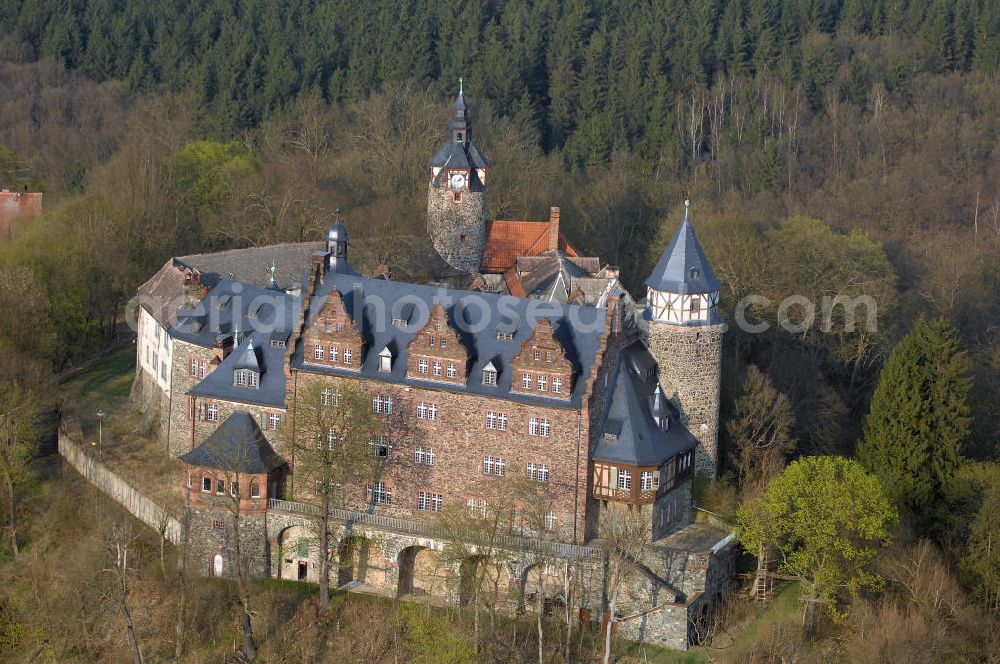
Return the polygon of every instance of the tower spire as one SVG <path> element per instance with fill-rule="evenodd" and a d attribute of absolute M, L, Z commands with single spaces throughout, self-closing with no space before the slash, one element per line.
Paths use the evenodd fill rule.
<path fill-rule="evenodd" d="M 685 214 L 684 219 L 685 221 L 689 221 L 689 215 L 690 199 L 685 199 L 684 203 L 685 209 Z"/>

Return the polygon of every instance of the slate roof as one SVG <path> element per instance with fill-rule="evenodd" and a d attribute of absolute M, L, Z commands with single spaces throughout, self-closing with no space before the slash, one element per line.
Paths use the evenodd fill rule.
<path fill-rule="evenodd" d="M 224 278 L 193 308 L 178 310 L 176 323 L 168 330 L 172 338 L 208 348 L 213 347 L 217 340 L 231 339 L 235 321 L 242 336 L 242 343 L 228 354 L 219 366 L 190 390 L 192 395 L 267 406 L 285 407 L 284 345 L 274 346 L 272 340 L 287 342 L 302 305 L 301 297 Z M 247 352 L 252 353 L 258 364 L 260 375 L 259 388 L 235 387 L 233 372 L 252 361 Z M 248 352 L 251 341 L 254 349 Z"/>
<path fill-rule="evenodd" d="M 434 167 L 475 170 L 488 168 L 489 162 L 479 151 L 473 142 L 469 140 L 464 144 L 453 141 L 449 138 L 434 154 L 430 159 L 429 166 Z"/>
<path fill-rule="evenodd" d="M 314 252 L 325 252 L 325 244 L 321 242 L 304 242 L 302 243 L 289 243 L 229 250 L 205 254 L 199 254 L 179 257 L 174 260 L 179 264 L 197 269 L 201 274 L 202 283 L 211 287 L 226 278 L 260 286 L 266 286 L 270 279 L 272 262 L 276 267 L 276 279 L 279 285 L 285 288 L 290 288 L 300 284 L 302 275 L 308 271 Z"/>
<path fill-rule="evenodd" d="M 176 310 L 183 303 L 185 295 L 185 276 L 181 269 L 175 264 L 174 259 L 169 259 L 154 275 L 140 286 L 137 290 L 139 302 L 161 326 L 168 328 L 174 323 Z"/>
<path fill-rule="evenodd" d="M 645 282 L 647 286 L 655 290 L 680 294 L 707 293 L 719 290 L 721 286 L 713 271 L 697 239 L 690 220 L 686 217 L 667 248 L 660 258 L 652 272 Z"/>
<path fill-rule="evenodd" d="M 307 328 L 323 306 L 333 288 L 342 293 L 346 309 L 358 324 L 366 345 L 360 373 L 364 378 L 396 384 L 428 387 L 449 391 L 478 394 L 493 398 L 566 407 L 579 408 L 604 333 L 606 312 L 602 309 L 524 299 L 507 295 L 446 289 L 331 273 L 311 300 L 306 322 Z M 511 393 L 511 361 L 541 318 L 548 318 L 576 371 L 570 400 Z M 445 307 L 449 322 L 458 333 L 470 356 L 467 384 L 454 384 L 408 378 L 405 373 L 408 362 L 407 345 L 425 324 L 432 306 L 439 302 Z M 292 368 L 335 375 L 357 376 L 359 372 L 305 364 L 301 343 L 292 358 Z M 390 323 L 408 302 L 415 305 L 414 322 L 402 329 Z M 387 346 L 395 350 L 391 373 L 378 372 L 378 351 Z M 498 385 L 482 385 L 482 368 L 491 360 L 498 371 Z M 513 341 L 497 340 L 497 330 L 502 327 L 514 330 Z"/>
<path fill-rule="evenodd" d="M 199 445 L 192 450 L 179 457 L 182 462 L 198 467 L 253 474 L 267 473 L 286 464 L 285 460 L 276 452 L 265 437 L 253 416 L 245 411 L 237 411 L 227 419 Z"/>
<path fill-rule="evenodd" d="M 658 383 L 655 360 L 642 342 L 637 339 L 621 350 L 616 359 L 610 378 L 609 396 L 597 428 L 592 454 L 593 460 L 640 466 L 658 466 L 676 454 L 695 447 L 697 441 L 680 422 L 676 409 L 663 399 L 658 406 L 669 411 L 670 425 L 666 431 L 653 420 L 652 408 Z M 609 441 L 604 433 L 613 433 L 618 439 Z"/>
<path fill-rule="evenodd" d="M 515 266 L 519 257 L 539 256 L 550 248 L 548 244 L 549 221 L 523 221 L 495 220 L 488 223 L 487 237 L 480 269 L 485 273 L 501 273 Z M 568 256 L 576 258 L 579 254 L 560 231 L 558 235 L 558 249 Z"/>
<path fill-rule="evenodd" d="M 592 257 L 570 257 L 561 252 L 548 250 L 542 256 L 528 257 L 517 257 L 516 268 L 521 285 L 528 296 L 545 300 L 566 302 L 570 291 L 570 283 L 574 277 L 585 277 L 600 270 L 599 259 Z"/>

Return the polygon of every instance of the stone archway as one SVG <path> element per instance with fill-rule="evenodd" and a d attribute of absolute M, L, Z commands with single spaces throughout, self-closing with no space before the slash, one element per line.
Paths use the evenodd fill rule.
<path fill-rule="evenodd" d="M 553 609 L 553 605 L 561 603 L 563 589 L 559 578 L 546 564 L 537 562 L 528 565 L 521 570 L 518 581 L 517 611 L 520 613 L 537 611 L 539 594 L 541 594 L 543 612 L 547 614 Z"/>
<path fill-rule="evenodd" d="M 423 545 L 411 545 L 400 550 L 397 558 L 398 570 L 397 596 L 440 596 L 444 594 L 445 578 L 444 564 L 437 552 Z"/>
<path fill-rule="evenodd" d="M 368 568 L 370 544 L 369 540 L 361 536 L 349 536 L 342 539 L 338 546 L 338 556 L 339 560 L 337 585 L 340 587 L 346 584 L 354 582 L 365 583 Z"/>
<path fill-rule="evenodd" d="M 508 601 L 511 588 L 509 571 L 506 566 L 485 555 L 474 555 L 462 561 L 459 568 L 459 606 L 469 606 L 474 600 L 477 582 L 480 587 L 482 597 L 484 593 L 496 601 Z"/>
<path fill-rule="evenodd" d="M 315 581 L 319 570 L 318 559 L 318 554 L 312 533 L 308 527 L 302 524 L 293 524 L 282 529 L 279 533 L 277 538 L 279 557 L 278 562 L 278 576 L 282 579 L 306 581 Z"/>

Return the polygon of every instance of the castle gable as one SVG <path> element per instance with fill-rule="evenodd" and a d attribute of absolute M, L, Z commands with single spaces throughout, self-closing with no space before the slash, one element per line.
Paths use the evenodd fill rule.
<path fill-rule="evenodd" d="M 414 337 L 407 346 L 408 361 L 407 366 L 407 378 L 438 381 L 459 384 L 464 384 L 466 380 L 469 354 L 457 332 L 451 327 L 445 309 L 440 303 L 436 303 L 431 310 L 427 323 Z"/>
<path fill-rule="evenodd" d="M 334 288 L 326 296 L 321 308 L 311 320 L 303 336 L 304 363 L 311 365 L 333 366 L 350 371 L 359 371 L 363 360 L 364 346 L 363 339 L 353 318 L 347 310 L 342 294 Z"/>
<path fill-rule="evenodd" d="M 518 393 L 535 395 L 568 400 L 572 385 L 573 367 L 567 356 L 564 348 L 555 335 L 552 325 L 548 319 L 543 318 L 539 320 L 530 337 L 522 344 L 518 353 L 511 362 L 511 368 L 513 375 L 511 390 Z"/>

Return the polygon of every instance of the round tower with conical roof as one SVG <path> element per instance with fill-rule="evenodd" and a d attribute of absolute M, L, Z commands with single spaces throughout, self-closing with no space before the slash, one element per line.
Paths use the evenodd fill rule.
<path fill-rule="evenodd" d="M 689 201 L 685 201 L 685 217 L 680 227 L 645 283 L 647 287 L 647 306 L 644 313 L 644 328 L 648 347 L 658 362 L 661 382 L 667 395 L 680 411 L 682 422 L 698 441 L 694 469 L 715 478 L 718 472 L 718 440 L 722 344 L 725 325 L 718 313 L 720 285 L 697 239 L 688 214 Z"/>
<path fill-rule="evenodd" d="M 448 131 L 448 138 L 430 160 L 430 179 L 428 191 L 428 231 L 435 249 L 448 264 L 457 269 L 472 273 L 479 273 L 486 237 L 486 219 L 487 205 L 486 182 L 488 162 L 471 140 L 472 126 L 469 121 L 461 83 Z"/>

